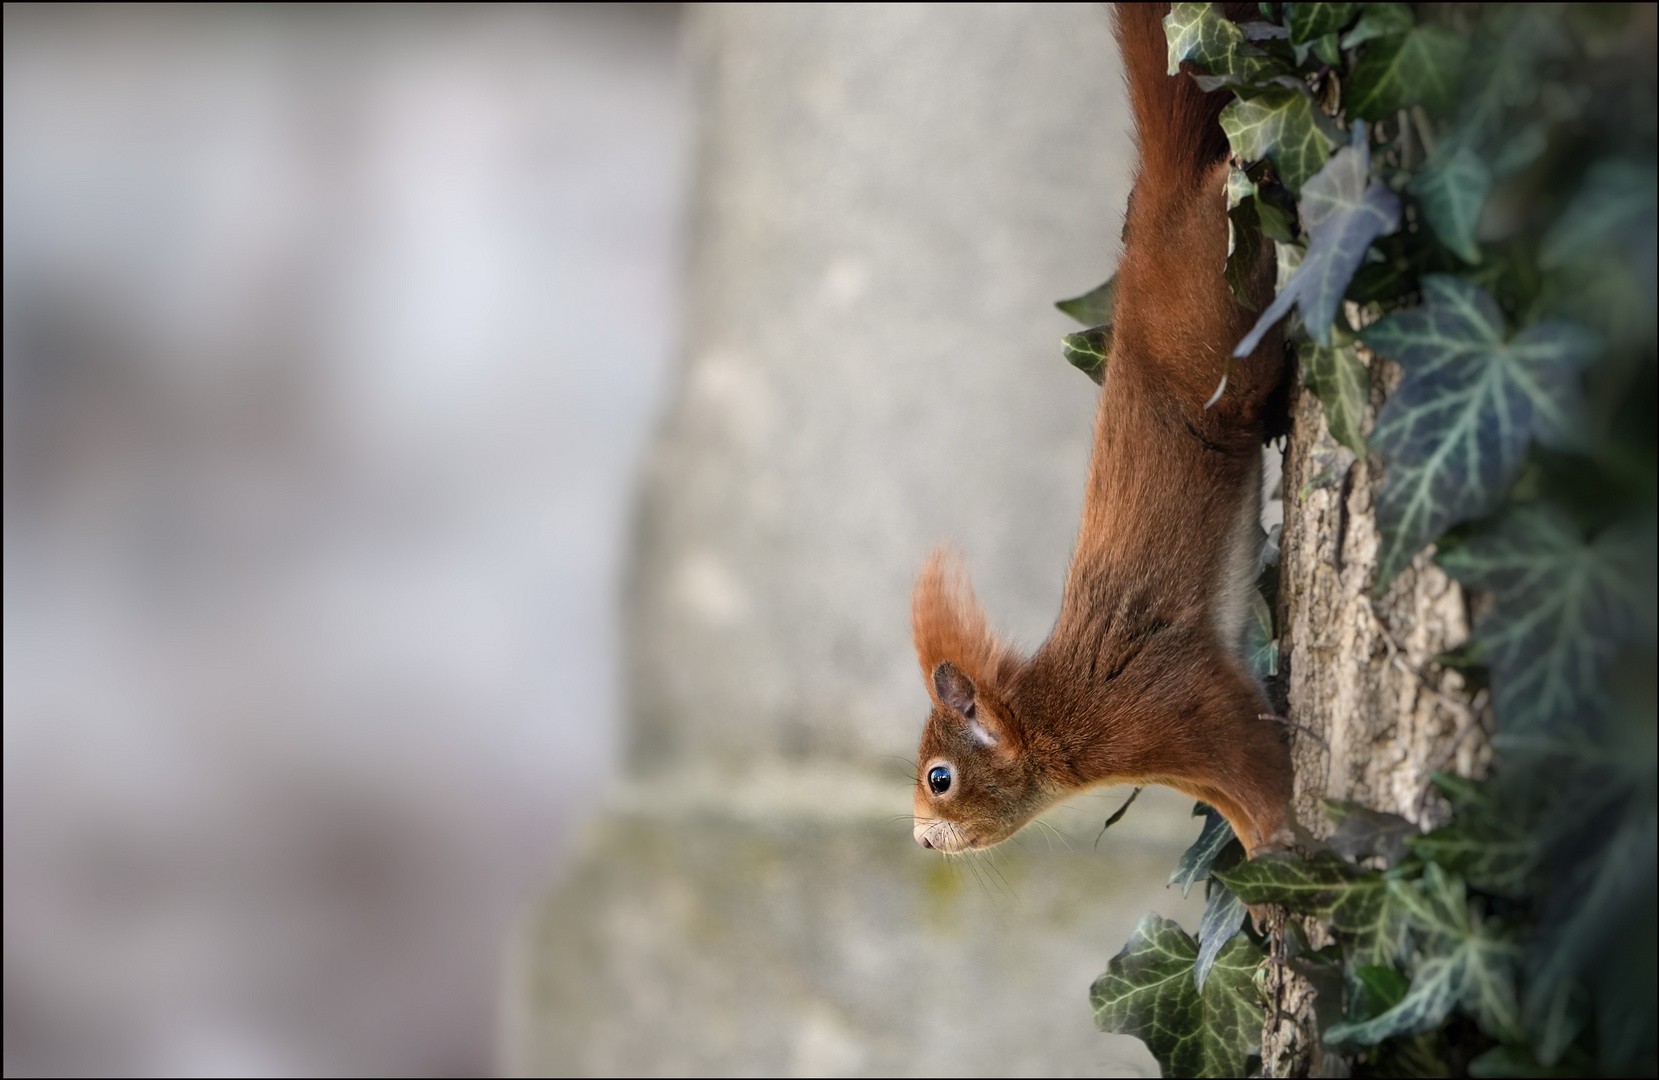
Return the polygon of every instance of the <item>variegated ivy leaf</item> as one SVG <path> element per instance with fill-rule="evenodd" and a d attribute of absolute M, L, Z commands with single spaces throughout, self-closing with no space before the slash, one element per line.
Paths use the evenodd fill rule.
<path fill-rule="evenodd" d="M 1295 306 L 1299 307 L 1309 335 L 1322 345 L 1330 345 L 1332 324 L 1346 288 L 1372 241 L 1397 229 L 1400 218 L 1399 198 L 1386 186 L 1369 178 L 1369 152 L 1364 140 L 1363 124 L 1356 127 L 1355 144 L 1338 151 L 1318 174 L 1306 184 L 1300 204 L 1301 217 L 1310 239 L 1296 272 L 1234 351 L 1234 357 L 1244 357 L 1254 350 L 1265 333 Z"/>
<path fill-rule="evenodd" d="M 1515 983 L 1518 949 L 1496 924 L 1473 919 L 1462 880 L 1429 863 L 1416 889 L 1404 885 L 1398 890 L 1413 929 L 1422 944 L 1409 992 L 1393 1007 L 1366 1022 L 1335 1024 L 1324 1033 L 1326 1042 L 1371 1045 L 1393 1036 L 1418 1034 L 1437 1028 L 1452 1008 L 1459 1007 L 1476 1020 L 1484 1032 L 1496 1038 L 1517 1041 L 1522 1037 Z"/>
<path fill-rule="evenodd" d="M 1214 3 L 1172 3 L 1169 14 L 1163 19 L 1168 48 L 1168 75 L 1179 75 L 1181 61 L 1188 59 L 1213 72 L 1217 64 L 1224 68 L 1227 60 L 1244 38 L 1242 31 L 1222 14 Z"/>
<path fill-rule="evenodd" d="M 1642 603 L 1652 604 L 1652 573 L 1639 527 L 1617 525 L 1590 539 L 1566 512 L 1543 500 L 1509 507 L 1473 538 L 1441 555 L 1437 560 L 1446 571 L 1467 585 L 1496 593 L 1496 605 L 1474 628 L 1475 657 L 1491 667 L 1498 721 L 1506 733 L 1521 734 L 1562 728 L 1602 701 L 1608 665 L 1637 627 Z"/>
<path fill-rule="evenodd" d="M 1416 27 L 1402 34 L 1379 37 L 1367 44 L 1366 50 L 1350 76 L 1345 104 L 1349 115 L 1372 121 L 1391 116 L 1401 109 L 1420 104 L 1436 115 L 1446 115 L 1456 104 L 1462 64 L 1469 48 L 1467 40 L 1450 29 L 1433 25 Z"/>
<path fill-rule="evenodd" d="M 1421 549 L 1454 524 L 1480 516 L 1495 506 L 1516 474 L 1531 439 L 1555 448 L 1574 449 L 1583 444 L 1580 374 L 1601 349 L 1599 338 L 1579 325 L 1556 321 L 1540 322 L 1507 339 L 1502 312 L 1489 294 L 1471 282 L 1445 274 L 1422 277 L 1423 305 L 1393 315 L 1365 329 L 1360 336 L 1377 354 L 1399 361 L 1406 375 L 1379 415 L 1369 442 L 1387 458 L 1387 471 L 1376 509 L 1383 540 L 1376 587 L 1381 592 Z"/>
<path fill-rule="evenodd" d="M 1289 32 L 1292 43 L 1304 43 L 1338 31 L 1351 20 L 1362 5 L 1357 3 L 1296 3 L 1290 7 Z"/>
<path fill-rule="evenodd" d="M 1306 88 L 1272 85 L 1265 88 L 1238 87 L 1239 99 L 1228 105 L 1220 115 L 1220 122 L 1234 154 L 1247 161 L 1270 160 L 1284 186 L 1295 195 L 1325 164 L 1335 143 L 1320 124 L 1316 106 Z"/>
<path fill-rule="evenodd" d="M 1078 333 L 1065 335 L 1062 340 L 1064 357 L 1070 363 L 1086 374 L 1098 385 L 1103 384 L 1105 370 L 1110 351 L 1113 333 L 1111 325 L 1103 325 Z"/>
<path fill-rule="evenodd" d="M 1332 437 L 1362 458 L 1366 452 L 1366 444 L 1360 430 L 1363 413 L 1370 400 L 1370 373 L 1351 344 L 1334 344 L 1326 347 L 1305 339 L 1298 343 L 1297 350 L 1305 382 L 1319 400 Z"/>
<path fill-rule="evenodd" d="M 1198 78 L 1199 85 L 1208 92 L 1222 85 L 1253 81 L 1282 72 L 1284 67 L 1247 42 L 1244 31 L 1224 16 L 1218 5 L 1210 3 L 1174 3 L 1164 21 L 1168 50 L 1168 74 L 1177 75 L 1182 60 L 1188 60 L 1204 70 L 1210 78 Z"/>
<path fill-rule="evenodd" d="M 1230 825 L 1221 814 L 1213 808 L 1201 803 L 1194 807 L 1194 817 L 1203 814 L 1205 821 L 1199 837 L 1182 855 L 1169 880 L 1169 884 L 1179 884 L 1185 897 L 1193 884 L 1210 878 L 1212 867 L 1228 846 L 1237 842 Z"/>
<path fill-rule="evenodd" d="M 1441 146 L 1409 184 L 1409 189 L 1420 198 L 1424 213 L 1439 239 L 1460 258 L 1471 264 L 1479 263 L 1482 257 L 1476 237 L 1476 228 L 1494 179 L 1492 171 L 1480 155 L 1467 146 L 1449 143 Z"/>
<path fill-rule="evenodd" d="M 1246 936 L 1234 936 L 1220 951 L 1200 992 L 1193 978 L 1198 944 L 1175 923 L 1150 913 L 1143 918 L 1126 945 L 1090 989 L 1096 1024 L 1102 1031 L 1132 1035 L 1142 1040 L 1153 1054 L 1165 1076 L 1226 1077 L 1243 1075 L 1248 1056 L 1258 1050 L 1264 1009 L 1254 979 L 1263 954 Z"/>

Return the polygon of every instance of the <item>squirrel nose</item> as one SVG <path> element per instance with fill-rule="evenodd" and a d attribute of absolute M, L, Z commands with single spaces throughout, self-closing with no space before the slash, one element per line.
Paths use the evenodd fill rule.
<path fill-rule="evenodd" d="M 917 838 L 919 843 L 925 848 L 932 849 L 933 846 L 930 840 L 924 835 Z"/>

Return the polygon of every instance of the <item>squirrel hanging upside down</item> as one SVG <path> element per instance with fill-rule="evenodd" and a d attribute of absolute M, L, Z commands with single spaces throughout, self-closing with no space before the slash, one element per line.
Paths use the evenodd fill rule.
<path fill-rule="evenodd" d="M 1229 149 L 1217 118 L 1229 95 L 1203 93 L 1188 74 L 1168 75 L 1163 20 L 1168 4 L 1117 4 L 1115 21 L 1139 139 L 1140 169 L 1131 195 L 1118 276 L 1113 340 L 1101 391 L 1081 529 L 1055 630 L 1033 655 L 1024 658 L 992 634 L 966 580 L 942 551 L 930 558 L 914 589 L 912 618 L 916 650 L 933 703 L 919 749 L 914 836 L 924 846 L 950 853 L 991 846 L 1010 837 L 1040 812 L 1074 793 L 1104 784 L 1166 785 L 1216 807 L 1252 855 L 1288 846 L 1292 770 L 1284 736 L 1242 656 L 1260 540 L 1261 454 L 1272 399 L 1285 374 L 1280 336 L 1273 332 L 1245 359 L 1226 361 L 1257 316 L 1238 303 L 1224 277 L 1229 232 L 1225 192 Z M 1273 256 L 1269 246 L 1255 268 L 1248 291 L 1259 312 L 1273 297 Z M 1206 408 L 1225 372 L 1225 392 Z"/>

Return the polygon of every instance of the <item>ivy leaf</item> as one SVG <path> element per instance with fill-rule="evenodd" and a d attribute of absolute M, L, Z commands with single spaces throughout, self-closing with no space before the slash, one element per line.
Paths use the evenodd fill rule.
<path fill-rule="evenodd" d="M 1204 913 L 1200 922 L 1198 937 L 1199 946 L 1194 969 L 1194 984 L 1201 990 L 1221 950 L 1241 929 L 1248 907 L 1223 885 L 1212 881 Z"/>
<path fill-rule="evenodd" d="M 1308 248 L 1293 276 L 1234 351 L 1234 357 L 1248 356 L 1267 331 L 1297 305 L 1309 334 L 1321 345 L 1330 345 L 1332 324 L 1346 287 L 1365 256 L 1371 241 L 1398 228 L 1400 217 L 1399 199 L 1386 185 L 1369 179 L 1369 152 L 1364 142 L 1363 124 L 1356 127 L 1355 145 L 1340 149 L 1314 178 L 1308 181 L 1299 208 L 1310 237 Z"/>
<path fill-rule="evenodd" d="M 1388 468 L 1376 509 L 1383 540 L 1376 587 L 1380 592 L 1424 545 L 1454 524 L 1481 515 L 1495 505 L 1518 470 L 1530 440 L 1568 450 L 1581 444 L 1583 403 L 1578 373 L 1600 352 L 1599 338 L 1576 324 L 1554 321 L 1539 322 L 1506 341 L 1502 312 L 1488 293 L 1466 280 L 1445 275 L 1423 276 L 1424 305 L 1393 315 L 1365 329 L 1360 336 L 1376 353 L 1397 360 L 1406 376 L 1377 419 L 1370 442 L 1388 458 Z"/>
<path fill-rule="evenodd" d="M 1514 977 L 1517 948 L 1491 923 L 1472 920 L 1462 879 L 1445 873 L 1432 863 L 1427 865 L 1418 888 L 1398 887 L 1410 921 L 1424 943 L 1408 994 L 1393 1007 L 1366 1022 L 1334 1024 L 1325 1034 L 1327 1042 L 1371 1045 L 1390 1037 L 1423 1033 L 1438 1027 L 1453 1007 L 1462 1007 L 1489 1034 L 1499 1038 L 1519 1039 L 1520 1029 Z"/>
<path fill-rule="evenodd" d="M 1370 121 L 1386 118 L 1404 108 L 1420 104 L 1436 115 L 1447 115 L 1456 103 L 1460 72 L 1469 44 L 1461 35 L 1441 26 L 1417 26 L 1403 34 L 1378 38 L 1370 43 L 1350 77 L 1346 108 L 1350 115 Z"/>
<path fill-rule="evenodd" d="M 1400 879 L 1372 872 L 1356 877 L 1322 915 L 1334 929 L 1353 938 L 1350 954 L 1356 964 L 1391 965 L 1404 949 L 1407 920 L 1401 892 L 1410 886 Z"/>
<path fill-rule="evenodd" d="M 1277 903 L 1300 913 L 1321 916 L 1335 929 L 1354 938 L 1353 955 L 1359 963 L 1390 964 L 1399 953 L 1407 920 L 1400 890 L 1410 885 L 1373 871 L 1358 872 L 1334 852 L 1325 851 L 1305 860 L 1289 853 L 1266 855 L 1213 874 L 1214 879 L 1229 888 L 1247 904 Z"/>
<path fill-rule="evenodd" d="M 1543 125 L 1536 123 L 1527 125 L 1498 150 L 1491 164 L 1491 172 L 1494 178 L 1502 179 L 1525 169 L 1541 156 L 1548 147 L 1548 137 Z"/>
<path fill-rule="evenodd" d="M 1392 866 L 1408 853 L 1407 839 L 1419 835 L 1417 826 L 1403 817 L 1374 810 L 1357 803 L 1326 799 L 1324 803 L 1328 815 L 1337 825 L 1337 829 L 1326 841 L 1331 848 L 1347 858 L 1379 856 Z"/>
<path fill-rule="evenodd" d="M 1613 159 L 1598 162 L 1589 168 L 1582 186 L 1544 240 L 1539 256 L 1539 265 L 1546 269 L 1557 267 L 1581 256 L 1624 248 L 1653 230 L 1659 219 L 1659 168 Z"/>
<path fill-rule="evenodd" d="M 1224 275 L 1238 303 L 1248 310 L 1255 310 L 1256 305 L 1250 299 L 1249 284 L 1261 255 L 1261 231 L 1256 198 L 1251 195 L 1229 211 L 1229 253 L 1225 265 Z"/>
<path fill-rule="evenodd" d="M 1357 3 L 1296 3 L 1290 7 L 1289 32 L 1292 43 L 1304 43 L 1339 30 L 1350 21 L 1361 5 Z"/>
<path fill-rule="evenodd" d="M 1535 863 L 1534 847 L 1523 834 L 1499 834 L 1455 823 L 1413 840 L 1411 847 L 1417 854 L 1461 875 L 1466 874 L 1471 882 L 1484 891 L 1501 896 L 1520 897 L 1525 895 L 1528 873 Z"/>
<path fill-rule="evenodd" d="M 1650 302 L 1655 290 L 1655 238 L 1659 225 L 1659 169 L 1651 163 L 1638 164 L 1616 159 L 1599 161 L 1589 169 L 1583 185 L 1545 238 L 1539 254 L 1539 266 L 1549 270 L 1579 258 L 1611 250 L 1629 251 L 1649 292 Z"/>
<path fill-rule="evenodd" d="M 1370 374 L 1351 345 L 1322 346 L 1305 338 L 1297 344 L 1297 352 L 1302 365 L 1304 382 L 1319 400 L 1332 437 L 1362 458 L 1366 453 L 1366 443 L 1360 432 L 1361 419 L 1370 399 Z"/>
<path fill-rule="evenodd" d="M 1086 374 L 1098 385 L 1102 384 L 1113 335 L 1112 327 L 1104 324 L 1082 332 L 1065 335 L 1062 339 L 1064 357 L 1070 363 Z"/>
<path fill-rule="evenodd" d="M 1283 185 L 1294 194 L 1324 166 L 1334 144 L 1317 119 L 1315 106 L 1307 90 L 1275 85 L 1259 89 L 1238 87 L 1239 99 L 1228 105 L 1220 115 L 1220 122 L 1234 153 L 1246 161 L 1271 160 Z"/>
<path fill-rule="evenodd" d="M 1172 3 L 1169 14 L 1163 20 L 1168 47 L 1168 76 L 1180 74 L 1180 62 L 1190 60 L 1213 73 L 1225 73 L 1232 54 L 1245 40 L 1239 27 L 1223 16 L 1214 3 Z"/>
<path fill-rule="evenodd" d="M 1562 53 L 1566 46 L 1558 23 L 1550 12 L 1527 5 L 1513 5 L 1500 8 L 1489 8 L 1476 37 L 1476 43 L 1468 58 L 1458 113 L 1457 135 L 1483 151 L 1503 136 L 1508 111 L 1532 104 L 1543 81 L 1537 71 L 1541 58 Z"/>
<path fill-rule="evenodd" d="M 1615 524 L 1590 541 L 1564 509 L 1542 501 L 1510 507 L 1473 538 L 1441 555 L 1437 560 L 1447 572 L 1468 586 L 1494 591 L 1497 604 L 1474 628 L 1475 657 L 1492 669 L 1497 716 L 1506 733 L 1550 730 L 1575 719 L 1588 703 L 1602 702 L 1606 672 L 1619 646 L 1632 635 L 1639 623 L 1645 583 L 1652 576 L 1641 527 L 1634 523 Z"/>
<path fill-rule="evenodd" d="M 1449 150 L 1443 144 L 1425 165 L 1423 171 L 1410 182 L 1409 189 L 1420 198 L 1424 214 L 1442 243 L 1466 262 L 1477 265 L 1482 259 L 1480 247 L 1476 239 L 1476 228 L 1493 183 L 1493 173 L 1479 154 L 1467 146 L 1460 144 Z"/>
<path fill-rule="evenodd" d="M 1246 936 L 1236 936 L 1221 950 L 1200 993 L 1192 977 L 1198 946 L 1177 924 L 1151 912 L 1143 918 L 1125 946 L 1090 989 L 1096 1024 L 1102 1031 L 1132 1035 L 1144 1041 L 1166 1076 L 1219 1077 L 1243 1075 L 1248 1056 L 1258 1050 L 1263 1011 L 1253 980 L 1263 954 Z"/>
<path fill-rule="evenodd" d="M 1248 904 L 1280 904 L 1300 913 L 1315 914 L 1325 911 L 1348 889 L 1357 873 L 1333 852 L 1320 852 L 1308 860 L 1285 852 L 1263 855 L 1226 870 L 1217 870 L 1212 876 L 1230 889 Z"/>
<path fill-rule="evenodd" d="M 1370 3 L 1354 28 L 1342 37 L 1340 44 L 1343 49 L 1354 49 L 1359 45 L 1375 38 L 1399 35 L 1409 32 L 1415 24 L 1409 3 Z"/>
<path fill-rule="evenodd" d="M 1273 637 L 1273 622 L 1271 610 L 1259 590 L 1251 589 L 1249 602 L 1249 620 L 1246 627 L 1246 663 L 1254 680 L 1261 683 L 1278 674 L 1279 642 Z"/>
<path fill-rule="evenodd" d="M 1386 965 L 1359 965 L 1353 972 L 1353 989 L 1349 1014 L 1349 1022 L 1369 1020 L 1394 1007 L 1404 998 L 1410 987 L 1410 981 L 1394 967 Z"/>
<path fill-rule="evenodd" d="M 1225 849 L 1237 841 L 1230 826 L 1221 813 L 1201 803 L 1194 808 L 1194 816 L 1203 814 L 1205 822 L 1198 838 L 1182 855 L 1169 880 L 1169 884 L 1179 884 L 1185 897 L 1193 884 L 1210 877 L 1212 867 Z"/>
<path fill-rule="evenodd" d="M 1207 72 L 1210 78 L 1199 77 L 1195 80 L 1207 91 L 1236 83 L 1253 81 L 1282 69 L 1272 59 L 1247 42 L 1244 31 L 1224 16 L 1217 5 L 1210 3 L 1175 3 L 1163 21 L 1168 45 L 1168 75 L 1179 74 L 1181 61 L 1190 61 Z"/>
<path fill-rule="evenodd" d="M 1446 869 L 1457 873 L 1479 889 L 1493 895 L 1520 898 L 1526 896 L 1530 876 L 1537 864 L 1536 845 L 1524 829 L 1507 826 L 1500 820 L 1474 821 L 1460 820 L 1425 835 L 1411 837 L 1408 842 L 1412 851 Z"/>
<path fill-rule="evenodd" d="M 1477 1077 L 1577 1078 L 1596 1075 L 1596 1061 L 1581 1050 L 1571 1054 L 1560 1064 L 1542 1064 L 1526 1046 L 1512 1045 L 1498 1045 L 1469 1061 L 1468 1076 Z"/>
<path fill-rule="evenodd" d="M 1551 881 L 1528 987 L 1527 1013 L 1547 1036 L 1556 1012 L 1571 1027 L 1572 980 L 1576 975 L 1593 990 L 1603 1073 L 1630 1073 L 1632 1063 L 1653 1054 L 1655 882 L 1659 864 L 1659 731 L 1655 726 L 1655 682 L 1650 642 L 1632 648 L 1625 662 L 1616 665 L 1608 681 L 1618 688 L 1610 710 L 1592 737 L 1555 740 L 1565 751 L 1543 759 L 1554 785 L 1566 788 L 1545 819 L 1546 867 Z M 1564 1038 L 1533 1039 L 1542 1061 Z"/>
<path fill-rule="evenodd" d="M 1086 326 L 1093 327 L 1110 324 L 1114 319 L 1117 283 L 1115 274 L 1103 284 L 1080 296 L 1067 300 L 1058 301 L 1055 305 L 1059 310 Z"/>

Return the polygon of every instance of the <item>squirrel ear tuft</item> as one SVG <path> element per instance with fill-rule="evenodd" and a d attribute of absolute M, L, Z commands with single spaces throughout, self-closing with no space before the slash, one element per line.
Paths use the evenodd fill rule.
<path fill-rule="evenodd" d="M 940 702 L 970 720 L 974 719 L 976 691 L 973 681 L 952 663 L 946 661 L 936 665 L 933 675 L 933 684 Z"/>
<path fill-rule="evenodd" d="M 957 558 L 943 549 L 934 552 L 919 575 L 913 592 L 912 619 L 915 646 L 925 680 L 939 701 L 966 716 L 971 715 L 952 701 L 945 682 L 955 682 L 948 675 L 942 683 L 939 670 L 947 665 L 966 688 L 964 700 L 971 707 L 976 695 L 1005 683 L 1023 663 L 1015 652 L 992 634 Z"/>

